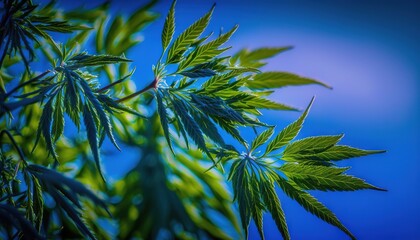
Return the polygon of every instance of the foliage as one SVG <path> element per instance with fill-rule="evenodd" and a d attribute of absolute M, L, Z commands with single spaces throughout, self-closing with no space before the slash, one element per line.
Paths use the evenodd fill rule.
<path fill-rule="evenodd" d="M 230 55 L 228 41 L 237 30 L 238 26 L 216 36 L 206 33 L 215 6 L 182 32 L 176 33 L 176 1 L 173 2 L 164 21 L 161 38 L 162 52 L 153 68 L 154 79 L 142 88 L 135 90 L 134 70 L 128 57 L 141 38 L 134 37 L 159 16 L 151 10 L 156 1 L 143 5 L 127 16 L 109 16 L 109 2 L 91 9 L 76 9 L 63 12 L 52 2 L 42 8 L 28 0 L 4 0 L 0 28 L 0 87 L 1 146 L 0 157 L 0 237 L 11 239 L 79 238 L 102 239 L 124 238 L 159 239 L 164 237 L 188 239 L 205 238 L 230 239 L 248 235 L 250 220 L 254 221 L 263 240 L 263 212 L 270 213 L 284 239 L 291 239 L 278 192 L 281 190 L 306 210 L 328 223 L 337 227 L 354 239 L 352 234 L 329 209 L 312 196 L 309 190 L 332 191 L 352 191 L 365 189 L 384 190 L 345 173 L 349 168 L 336 166 L 337 161 L 383 152 L 358 149 L 338 144 L 344 135 L 318 136 L 295 140 L 303 125 L 313 101 L 298 119 L 275 135 L 275 126 L 261 121 L 262 110 L 298 110 L 288 105 L 274 101 L 269 98 L 275 89 L 290 86 L 314 84 L 329 88 L 329 85 L 313 79 L 286 72 L 262 72 L 267 59 L 292 48 L 288 46 L 275 48 L 242 49 Z M 124 176 L 106 183 L 100 157 L 116 153 L 106 147 L 106 137 L 119 150 L 135 149 L 138 160 Z M 255 131 L 257 137 L 248 143 L 243 136 L 243 130 L 251 128 Z M 36 71 L 35 58 L 50 64 L 50 68 Z M 56 41 L 62 33 L 68 34 L 64 43 Z M 88 48 L 92 55 L 80 48 Z M 113 161 L 124 161 L 122 157 Z M 111 231 L 106 227 L 115 226 Z"/>

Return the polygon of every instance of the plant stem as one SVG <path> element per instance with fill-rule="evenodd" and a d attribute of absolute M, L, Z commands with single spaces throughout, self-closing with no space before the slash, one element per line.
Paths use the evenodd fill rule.
<path fill-rule="evenodd" d="M 117 102 L 117 103 L 125 101 L 137 96 L 153 88 L 157 89 L 157 85 L 158 81 L 156 77 L 151 83 L 142 89 L 136 92 L 125 97 L 115 101 Z"/>

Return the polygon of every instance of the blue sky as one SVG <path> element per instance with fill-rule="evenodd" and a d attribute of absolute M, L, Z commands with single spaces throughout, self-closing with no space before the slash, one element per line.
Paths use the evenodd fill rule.
<path fill-rule="evenodd" d="M 294 49 L 271 59 L 265 70 L 275 70 L 288 71 L 321 80 L 333 86 L 333 91 L 314 86 L 286 88 L 277 91 L 273 96 L 274 100 L 304 108 L 314 94 L 317 98 L 299 138 L 313 135 L 346 133 L 342 143 L 366 149 L 386 149 L 388 153 L 345 161 L 345 165 L 352 166 L 350 173 L 363 178 L 374 184 L 390 190 L 386 192 L 363 191 L 351 193 L 313 193 L 324 203 L 333 210 L 346 226 L 360 239 L 420 239 L 420 195 L 419 118 L 420 60 L 420 15 L 416 13 L 420 6 L 413 1 L 207 1 L 179 0 L 176 12 L 178 33 L 203 14 L 216 2 L 217 6 L 209 29 L 217 31 L 222 27 L 228 29 L 238 23 L 240 27 L 231 41 L 234 51 L 244 47 L 276 46 L 293 45 Z M 306 212 L 295 203 L 281 195 L 292 237 L 296 239 L 347 239 L 343 233 Z M 142 35 L 146 40 L 127 56 L 134 59 L 137 68 L 136 75 L 139 87 L 148 83 L 148 79 L 152 79 L 151 65 L 155 63 L 160 53 L 160 34 L 163 23 L 163 18 L 146 28 Z M 265 120 L 283 127 L 298 117 L 299 113 L 281 112 L 266 112 Z M 276 239 L 280 236 L 270 216 L 265 217 L 265 228 L 267 239 Z M 154 9 L 164 15 L 170 6 L 170 1 L 162 1 Z M 120 5 L 116 2 L 112 5 L 115 11 L 131 11 L 133 3 Z M 249 239 L 258 239 L 257 233 L 253 227 Z M 105 159 L 110 174 L 113 159 Z M 74 2 L 64 1 L 63 6 L 72 6 Z"/>

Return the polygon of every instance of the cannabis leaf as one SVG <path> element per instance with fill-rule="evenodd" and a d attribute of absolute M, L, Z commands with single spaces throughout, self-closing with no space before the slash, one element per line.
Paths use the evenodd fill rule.
<path fill-rule="evenodd" d="M 73 222 L 79 231 L 85 236 L 87 236 L 91 239 L 96 239 L 94 235 L 82 219 L 82 205 L 80 197 L 88 199 L 98 206 L 100 206 L 110 214 L 106 204 L 82 184 L 55 171 L 38 165 L 29 165 L 27 168 L 28 174 L 30 174 L 36 187 L 36 191 L 34 191 L 40 199 L 42 196 L 42 192 L 48 193 L 53 198 L 55 202 L 67 215 Z"/>
<path fill-rule="evenodd" d="M 39 89 L 23 96 L 27 97 L 35 94 L 34 99 L 40 100 L 47 99 L 43 109 L 38 130 L 35 148 L 41 135 L 45 139 L 47 150 L 57 162 L 58 158 L 55 148 L 55 142 L 59 139 L 63 132 L 65 122 L 64 113 L 66 113 L 77 127 L 80 128 L 80 116 L 83 115 L 83 119 L 93 156 L 100 174 L 105 181 L 105 179 L 102 173 L 100 161 L 99 147 L 104 139 L 106 134 L 118 150 L 119 148 L 112 132 L 112 128 L 109 115 L 122 110 L 131 113 L 142 116 L 107 95 L 107 90 L 112 86 L 125 80 L 128 76 L 126 76 L 110 85 L 100 89 L 95 79 L 97 77 L 81 70 L 87 67 L 98 66 L 121 62 L 128 62 L 131 61 L 123 57 L 106 55 L 90 55 L 85 52 L 76 54 L 65 55 L 63 50 L 63 58 L 64 62 L 55 68 L 55 72 L 53 76 L 43 80 Z"/>
<path fill-rule="evenodd" d="M 65 33 L 70 33 L 77 30 L 85 30 L 90 28 L 83 26 L 70 25 L 67 21 L 59 21 L 53 20 L 49 15 L 39 15 L 36 10 L 38 6 L 33 4 L 32 1 L 22 0 L 5 0 L 3 4 L 4 9 L 4 13 L 0 21 L 0 40 L 0 49 L 3 49 L 0 59 L 0 65 L 1 67 L 7 53 L 10 57 L 14 51 L 14 53 L 18 52 L 24 62 L 27 69 L 29 69 L 29 61 L 32 61 L 35 56 L 34 48 L 29 41 L 33 41 L 39 43 L 39 38 L 45 38 L 50 44 L 55 45 L 54 39 L 45 31 Z M 23 49 L 28 50 L 29 60 L 26 56 Z"/>
<path fill-rule="evenodd" d="M 305 190 L 338 191 L 353 191 L 365 189 L 370 189 L 384 191 L 384 189 L 376 187 L 359 178 L 345 174 L 346 168 L 336 167 L 332 161 L 384 152 L 382 151 L 370 151 L 337 145 L 344 135 L 310 137 L 291 142 L 298 134 L 312 104 L 314 99 L 312 99 L 309 105 L 302 115 L 294 122 L 282 130 L 267 146 L 263 154 L 253 153 L 255 149 L 262 146 L 274 134 L 274 128 L 269 128 L 257 136 L 246 153 L 231 152 L 227 159 L 233 161 L 228 179 L 231 181 L 235 196 L 235 200 L 238 204 L 242 225 L 247 236 L 247 231 L 251 218 L 255 223 L 262 239 L 264 239 L 262 228 L 262 215 L 263 211 L 269 211 L 284 239 L 290 239 L 284 214 L 278 197 L 275 191 L 275 183 L 290 197 L 299 203 L 303 208 L 326 222 L 339 228 L 353 239 L 356 239 L 352 234 L 338 219 L 331 211 Z M 283 147 L 285 147 L 280 154 L 274 152 Z M 221 154 L 219 160 L 227 157 Z M 283 164 L 279 165 L 282 160 Z"/>
<path fill-rule="evenodd" d="M 36 239 L 44 239 L 27 219 L 23 216 L 21 214 L 17 209 L 10 205 L 6 204 L 1 204 L 0 202 L 0 216 L 2 220 L 2 226 L 0 226 L 1 229 L 5 226 L 11 226 L 22 231 L 23 232 L 22 237 L 24 239 L 29 239 L 27 240 Z M 7 237 L 11 237 L 13 236 L 9 236 Z"/>

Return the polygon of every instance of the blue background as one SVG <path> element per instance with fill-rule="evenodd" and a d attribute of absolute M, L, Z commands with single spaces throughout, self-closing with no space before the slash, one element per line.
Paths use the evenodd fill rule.
<path fill-rule="evenodd" d="M 317 135 L 346 133 L 342 143 L 366 149 L 386 149 L 388 153 L 344 161 L 344 165 L 353 167 L 348 173 L 364 178 L 375 185 L 388 189 L 388 192 L 365 191 L 353 192 L 314 192 L 315 196 L 336 213 L 340 220 L 360 239 L 420 239 L 420 216 L 419 191 L 420 187 L 419 162 L 419 110 L 420 60 L 420 17 L 418 3 L 406 1 L 241 1 L 218 1 L 209 29 L 218 32 L 221 26 L 226 30 L 239 23 L 240 28 L 230 42 L 234 47 L 232 52 L 244 47 L 278 46 L 295 45 L 294 49 L 271 59 L 264 70 L 275 70 L 288 71 L 320 80 L 333 86 L 333 90 L 313 86 L 286 88 L 277 91 L 271 99 L 304 108 L 314 94 L 318 96 L 299 137 Z M 135 77 L 139 89 L 153 79 L 151 67 L 157 60 L 161 51 L 160 36 L 164 18 L 170 6 L 170 1 L 163 1 L 153 9 L 164 15 L 141 34 L 146 40 L 126 56 L 134 59 L 137 70 Z M 343 233 L 306 212 L 296 203 L 280 194 L 293 239 L 348 239 Z M 177 35 L 210 8 L 214 1 L 179 0 L 176 9 Z M 277 125 L 279 129 L 296 119 L 300 113 L 266 111 L 264 120 Z M 116 179 L 132 164 L 105 158 L 104 162 L 108 173 Z M 280 235 L 270 216 L 266 215 L 264 225 L 267 239 L 279 239 Z M 130 12 L 140 2 L 113 2 L 112 9 L 116 12 Z M 74 7 L 75 1 L 66 1 L 58 3 L 65 7 Z M 250 239 L 259 239 L 256 229 L 252 225 Z"/>

